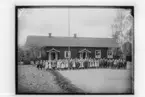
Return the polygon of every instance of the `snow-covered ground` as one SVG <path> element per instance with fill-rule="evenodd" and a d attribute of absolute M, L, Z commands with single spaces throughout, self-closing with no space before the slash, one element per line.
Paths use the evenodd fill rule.
<path fill-rule="evenodd" d="M 104 69 L 89 69 L 85 70 L 71 70 L 63 71 L 59 71 L 62 75 L 71 81 L 71 83 L 82 89 L 86 92 L 93 93 L 128 93 L 131 89 L 131 71 L 129 70 L 120 70 Z"/>

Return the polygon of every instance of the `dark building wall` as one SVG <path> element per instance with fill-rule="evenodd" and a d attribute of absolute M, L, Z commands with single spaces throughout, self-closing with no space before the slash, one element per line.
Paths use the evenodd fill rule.
<path fill-rule="evenodd" d="M 64 51 L 68 50 L 68 48 L 66 47 L 45 47 L 45 50 L 47 54 L 47 60 L 48 58 L 48 52 L 47 51 L 51 50 L 53 48 L 61 52 L 58 53 L 58 58 L 61 59 L 65 58 L 64 57 Z"/>
<path fill-rule="evenodd" d="M 95 50 L 101 50 L 101 58 L 107 58 L 107 52 L 108 48 L 93 47 L 70 47 L 71 53 L 71 58 L 77 58 L 75 57 L 79 58 L 80 57 L 79 52 L 81 50 L 85 49 L 85 48 L 90 51 L 92 52 L 90 54 L 89 57 L 94 58 L 95 58 Z M 63 59 L 65 55 L 64 56 L 64 51 L 67 51 L 68 49 L 68 47 L 44 47 L 44 49 L 47 54 L 43 59 L 48 59 L 48 52 L 47 51 L 52 49 L 53 48 L 60 51 L 58 54 L 58 58 L 61 59 Z"/>
<path fill-rule="evenodd" d="M 81 50 L 85 49 L 85 48 L 90 51 L 91 51 L 91 54 L 90 52 L 89 57 L 94 58 L 95 58 L 95 50 L 101 50 L 101 57 L 103 58 L 107 58 L 107 52 L 108 48 L 104 48 L 90 47 L 71 47 L 71 50 L 72 58 L 76 58 L 76 55 L 79 59 L 79 53 L 77 53 Z"/>

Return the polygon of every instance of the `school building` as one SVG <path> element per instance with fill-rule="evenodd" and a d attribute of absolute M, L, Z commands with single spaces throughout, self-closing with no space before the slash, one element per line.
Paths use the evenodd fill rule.
<path fill-rule="evenodd" d="M 75 33 L 73 37 L 56 37 L 51 35 L 51 33 L 50 32 L 48 36 L 28 36 L 26 42 L 26 46 L 32 45 L 36 45 L 41 47 L 41 52 L 42 50 L 46 53 L 45 56 L 42 56 L 42 59 L 49 60 L 55 60 L 67 58 L 101 58 L 113 58 L 113 53 L 110 49 L 110 48 L 114 48 L 118 47 L 118 45 L 116 41 L 114 39 L 110 38 L 97 38 L 81 37 L 77 37 L 77 36 Z"/>

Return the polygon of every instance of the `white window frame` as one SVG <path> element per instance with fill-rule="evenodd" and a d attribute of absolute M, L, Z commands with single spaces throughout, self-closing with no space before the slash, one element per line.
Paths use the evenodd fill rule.
<path fill-rule="evenodd" d="M 107 50 L 107 58 L 113 58 L 113 51 L 112 50 Z M 108 52 L 111 51 L 112 53 L 112 55 L 108 55 Z"/>
<path fill-rule="evenodd" d="M 95 50 L 95 58 L 101 58 L 101 50 Z M 98 56 L 96 56 L 96 51 L 99 51 L 100 53 L 100 55 Z"/>
<path fill-rule="evenodd" d="M 65 58 L 71 58 L 71 51 L 64 51 L 64 56 Z M 66 53 L 68 53 L 68 57 L 66 55 Z"/>

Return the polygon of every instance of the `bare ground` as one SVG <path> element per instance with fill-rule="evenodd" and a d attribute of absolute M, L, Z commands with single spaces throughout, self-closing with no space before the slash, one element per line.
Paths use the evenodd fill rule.
<path fill-rule="evenodd" d="M 104 69 L 89 69 L 87 70 L 79 70 L 63 71 L 59 71 L 59 73 L 65 77 L 65 78 L 70 80 L 74 85 L 81 89 L 86 93 L 132 93 L 133 91 L 133 87 L 131 75 L 131 71 L 129 70 L 120 70 Z"/>
<path fill-rule="evenodd" d="M 18 68 L 18 93 L 33 93 L 31 94 L 38 93 L 131 93 L 133 88 L 132 87 L 132 79 L 130 75 L 131 74 L 130 70 L 119 70 L 103 69 L 99 69 L 79 70 L 75 70 L 55 71 L 51 70 L 53 71 L 47 70 L 49 71 L 42 70 L 38 70 L 35 66 L 29 65 L 19 65 Z"/>
<path fill-rule="evenodd" d="M 65 92 L 55 83 L 54 78 L 54 77 L 50 72 L 39 70 L 35 67 L 26 65 L 24 66 L 20 65 L 22 66 L 18 66 L 18 92 L 21 93 L 50 93 Z"/>
<path fill-rule="evenodd" d="M 83 90 L 80 89 L 75 86 L 76 85 L 71 84 L 71 82 L 60 74 L 58 71 L 50 70 L 44 71 L 46 70 L 39 70 L 35 67 L 30 65 L 21 66 L 23 65 L 19 66 L 18 67 L 18 93 L 27 93 L 31 94 L 38 93 L 83 93 Z"/>

